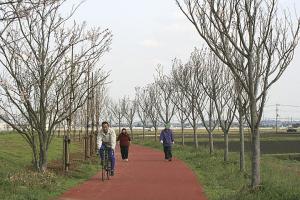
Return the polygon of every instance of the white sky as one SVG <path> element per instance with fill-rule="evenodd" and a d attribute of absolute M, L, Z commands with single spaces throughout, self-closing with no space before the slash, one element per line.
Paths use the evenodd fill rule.
<path fill-rule="evenodd" d="M 108 28 L 113 32 L 112 50 L 103 57 L 102 62 L 105 66 L 105 70 L 111 71 L 110 79 L 112 82 L 110 86 L 110 96 L 116 99 L 126 95 L 134 99 L 134 87 L 139 86 L 144 86 L 149 83 L 153 82 L 153 77 L 157 64 L 163 64 L 165 71 L 171 70 L 171 60 L 176 57 L 186 62 L 194 47 L 200 46 L 202 40 L 196 33 L 193 27 L 182 14 L 176 5 L 174 0 L 86 0 L 79 8 L 74 17 L 78 21 L 85 21 L 92 26 L 99 26 L 102 28 Z M 279 104 L 300 106 L 300 44 L 296 51 L 294 60 L 282 77 L 270 90 L 267 105 Z M 300 119 L 300 107 L 294 108 L 281 106 L 279 109 L 280 116 L 292 117 L 295 119 Z M 280 6 L 291 8 L 295 5 L 296 9 L 300 16 L 300 0 L 279 0 Z M 275 107 L 269 107 L 266 111 L 266 116 L 274 116 Z M 80 2 L 80 0 L 69 0 L 71 4 Z"/>

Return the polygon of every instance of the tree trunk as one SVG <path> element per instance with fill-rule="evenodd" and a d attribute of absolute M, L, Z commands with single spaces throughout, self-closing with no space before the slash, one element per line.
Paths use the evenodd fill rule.
<path fill-rule="evenodd" d="M 182 141 L 182 146 L 186 145 L 185 144 L 184 130 L 184 125 L 185 124 L 181 123 L 181 127 Z"/>
<path fill-rule="evenodd" d="M 211 130 L 208 132 L 209 136 L 209 143 L 210 151 L 210 155 L 214 152 L 213 137 L 212 131 Z"/>
<path fill-rule="evenodd" d="M 81 139 L 81 135 L 83 132 L 83 126 L 84 126 L 81 120 L 81 124 L 79 136 L 79 142 Z"/>
<path fill-rule="evenodd" d="M 195 126 L 193 127 L 194 137 L 194 144 L 196 149 L 198 149 L 198 141 L 196 131 L 197 130 Z"/>
<path fill-rule="evenodd" d="M 34 136 L 33 135 L 32 142 L 32 146 L 31 146 L 33 154 L 33 160 L 34 158 L 33 163 L 34 167 L 38 172 L 39 170 L 38 155 L 37 148 Z"/>
<path fill-rule="evenodd" d="M 133 128 L 131 124 L 130 128 L 131 134 L 131 139 L 133 140 L 134 139 Z"/>
<path fill-rule="evenodd" d="M 210 97 L 209 112 L 209 133 L 208 131 L 209 137 L 210 153 L 211 156 L 214 151 L 213 139 L 212 130 L 212 118 L 213 108 L 213 104 L 214 104 L 212 99 Z"/>
<path fill-rule="evenodd" d="M 245 160 L 244 143 L 244 135 L 243 118 L 243 114 L 241 109 L 239 109 L 239 125 L 240 141 L 240 171 L 243 172 L 245 171 Z"/>
<path fill-rule="evenodd" d="M 97 139 L 99 132 L 99 126 L 100 126 L 99 122 L 99 118 L 95 119 L 97 120 L 96 125 L 95 141 L 95 152 L 97 153 L 98 152 L 98 148 Z"/>
<path fill-rule="evenodd" d="M 47 151 L 44 146 L 41 145 L 40 148 L 39 164 L 39 172 L 45 172 L 47 169 Z"/>
<path fill-rule="evenodd" d="M 89 156 L 91 157 L 93 154 L 93 149 L 94 151 L 93 144 L 93 133 L 91 132 L 89 136 Z M 68 146 L 69 148 L 69 145 Z"/>
<path fill-rule="evenodd" d="M 224 141 L 225 145 L 224 150 L 224 162 L 228 162 L 228 154 L 229 150 L 228 137 L 228 133 L 226 130 L 224 133 Z"/>
<path fill-rule="evenodd" d="M 145 126 L 143 126 L 143 142 L 145 138 Z"/>
<path fill-rule="evenodd" d="M 251 124 L 251 128 L 252 142 L 251 144 L 252 160 L 251 162 L 252 168 L 251 187 L 254 189 L 258 187 L 259 186 L 261 182 L 260 171 L 260 136 L 258 127 L 258 123 L 257 108 L 255 95 L 249 95 L 250 97 L 250 104 Z"/>
<path fill-rule="evenodd" d="M 257 188 L 260 184 L 260 146 L 260 140 L 259 129 L 255 127 L 253 128 L 251 128 L 252 140 L 252 145 L 251 143 L 252 149 L 252 172 L 251 185 L 253 189 Z"/>
<path fill-rule="evenodd" d="M 157 141 L 157 127 L 155 127 L 155 141 Z"/>

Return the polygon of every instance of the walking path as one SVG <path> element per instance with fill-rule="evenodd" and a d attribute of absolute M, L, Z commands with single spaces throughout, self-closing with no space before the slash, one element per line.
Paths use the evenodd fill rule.
<path fill-rule="evenodd" d="M 207 199 L 203 193 L 201 186 L 198 182 L 195 174 L 181 161 L 175 158 L 172 162 L 165 162 L 163 152 L 136 145 L 131 145 L 129 152 L 129 162 L 122 161 L 120 156 L 119 149 L 116 149 L 116 168 L 115 175 L 110 179 L 103 182 L 100 180 L 101 176 L 100 172 L 90 179 L 82 184 L 71 189 L 58 198 L 60 200 L 120 200 L 126 199 L 133 200 L 205 200 Z"/>

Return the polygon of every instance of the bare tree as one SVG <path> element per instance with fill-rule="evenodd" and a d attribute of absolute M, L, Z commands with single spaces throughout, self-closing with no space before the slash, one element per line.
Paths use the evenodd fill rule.
<path fill-rule="evenodd" d="M 246 112 L 248 104 L 248 101 L 246 95 L 244 91 L 240 85 L 239 81 L 234 80 L 236 81 L 234 82 L 235 86 L 235 92 L 237 95 L 237 101 L 238 117 L 237 117 L 239 124 L 240 145 L 240 171 L 243 172 L 245 171 L 245 157 L 244 138 L 244 124 Z"/>
<path fill-rule="evenodd" d="M 112 124 L 114 120 L 115 120 L 112 112 L 111 111 L 111 99 L 107 96 L 106 95 L 103 103 L 103 106 L 99 115 L 100 122 L 101 121 L 106 121 L 110 124 Z"/>
<path fill-rule="evenodd" d="M 157 69 L 157 76 L 155 79 L 155 83 L 157 87 L 157 94 L 155 98 L 157 102 L 157 103 L 154 104 L 161 120 L 164 124 L 166 124 L 170 122 L 175 113 L 175 106 L 172 100 L 172 94 L 174 91 L 174 89 L 171 78 L 164 74 L 163 72 L 163 68 L 160 64 Z"/>
<path fill-rule="evenodd" d="M 128 98 L 124 97 L 123 99 L 125 99 L 122 101 L 126 102 L 122 105 L 124 105 L 124 116 L 126 120 L 130 130 L 131 134 L 131 138 L 134 139 L 133 130 L 133 124 L 136 111 L 137 104 L 135 100 L 131 100 Z"/>
<path fill-rule="evenodd" d="M 196 132 L 197 128 L 197 124 L 199 120 L 199 117 L 197 109 L 197 102 L 199 98 L 203 98 L 205 93 L 200 91 L 200 87 L 199 83 L 195 74 L 195 68 L 192 62 L 189 61 L 188 63 L 184 65 L 179 62 L 177 66 L 173 66 L 172 73 L 172 75 L 176 83 L 180 88 L 181 92 L 184 94 L 185 100 L 185 105 L 186 105 L 182 110 L 185 114 L 189 122 L 193 129 L 194 141 L 195 147 L 198 148 L 198 141 Z"/>
<path fill-rule="evenodd" d="M 184 132 L 185 124 L 188 119 L 189 115 L 190 115 L 189 110 L 186 109 L 185 104 L 185 100 L 179 96 L 183 93 L 176 93 L 174 94 L 178 96 L 174 96 L 174 103 L 176 100 L 175 106 L 176 104 L 176 110 L 175 114 L 177 117 L 180 123 L 181 129 L 181 143 L 184 147 L 185 143 L 185 134 Z"/>
<path fill-rule="evenodd" d="M 47 4 L 42 1 L 25 1 L 32 4 L 32 9 L 27 11 L 26 16 L 21 15 L 17 10 L 23 6 L 27 6 L 22 0 L 18 7 L 11 7 L 13 13 L 15 13 L 17 18 L 12 22 L 0 36 L 0 64 L 2 65 L 3 72 L 0 77 L 1 93 L 1 101 L 0 105 L 1 111 L 0 118 L 14 128 L 28 143 L 32 149 L 37 170 L 44 172 L 47 168 L 48 149 L 52 139 L 53 131 L 57 125 L 69 117 L 70 113 L 76 112 L 85 102 L 87 90 L 86 82 L 84 75 L 87 69 L 93 67 L 102 54 L 107 51 L 111 41 L 111 33 L 107 30 L 102 31 L 99 29 L 86 30 L 85 25 L 78 25 L 75 23 L 71 26 L 66 25 L 71 16 L 63 17 L 60 14 L 60 9 L 64 1 L 57 0 Z M 64 73 L 74 65 L 73 87 L 68 87 L 72 75 Z M 63 102 L 73 92 L 73 97 L 72 104 L 64 105 Z M 96 85 L 104 83 L 108 75 L 105 75 Z M 74 58 L 71 63 L 71 52 L 72 46 L 74 49 Z M 68 112 L 70 108 L 72 112 Z M 73 88 L 72 91 L 68 88 Z"/>
<path fill-rule="evenodd" d="M 146 90 L 148 94 L 148 108 L 147 113 L 150 120 L 154 128 L 155 134 L 155 141 L 157 140 L 157 136 L 158 126 L 160 116 L 163 117 L 159 114 L 163 113 L 159 110 L 159 104 L 164 103 L 160 101 L 162 101 L 163 100 L 159 98 L 159 89 L 156 83 L 152 83 L 154 84 L 149 84 L 146 88 Z"/>
<path fill-rule="evenodd" d="M 92 119 L 92 133 L 94 137 L 93 143 L 94 151 L 92 152 L 97 152 L 98 149 L 97 144 L 97 138 L 100 128 L 100 116 L 103 115 L 103 111 L 105 106 L 106 99 L 108 98 L 107 93 L 107 86 L 104 84 L 98 84 L 97 86 L 93 87 L 92 94 Z M 102 79 L 103 74 L 96 72 L 93 76 L 93 80 L 92 82 L 93 84 L 98 82 L 99 79 Z"/>
<path fill-rule="evenodd" d="M 215 55 L 211 52 L 204 48 L 200 51 L 195 49 L 192 55 L 193 62 L 196 68 L 195 74 L 197 74 L 198 80 L 203 90 L 207 94 L 207 98 L 203 98 L 204 101 L 198 101 L 198 109 L 203 123 L 209 133 L 210 143 L 212 143 L 212 117 L 215 113 L 214 112 L 214 107 L 220 125 L 224 134 L 224 140 L 225 144 L 224 153 L 224 161 L 228 161 L 228 138 L 229 130 L 235 115 L 236 107 L 236 99 L 232 84 L 233 80 L 229 70 L 226 70 L 223 65 Z M 204 115 L 207 106 L 205 105 L 208 103 L 208 107 L 209 127 L 207 125 Z M 210 152 L 212 153 L 213 145 L 214 144 L 210 144 Z M 214 123 L 213 130 L 217 124 L 218 123 Z"/>
<path fill-rule="evenodd" d="M 148 105 L 149 99 L 147 94 L 147 90 L 144 88 L 137 87 L 135 88 L 136 92 L 137 109 L 137 113 L 143 125 L 143 141 L 145 138 L 145 127 L 147 126 L 147 122 L 149 118 L 148 114 L 149 108 L 149 103 Z"/>
<path fill-rule="evenodd" d="M 212 154 L 214 150 L 213 139 L 213 132 L 216 127 L 218 124 L 217 114 L 216 113 L 214 101 L 211 97 L 214 95 L 214 92 L 211 88 L 212 81 L 216 81 L 215 80 L 211 80 L 208 78 L 210 74 L 209 75 L 210 68 L 212 68 L 215 66 L 210 66 L 210 57 L 207 56 L 207 53 L 205 48 L 203 48 L 199 51 L 196 47 L 195 49 L 192 53 L 191 58 L 191 63 L 192 61 L 194 68 L 195 66 L 195 75 L 200 87 L 199 89 L 203 92 L 207 94 L 202 97 L 204 98 L 198 98 L 197 101 L 197 109 L 201 119 L 201 121 L 203 125 L 208 133 L 210 154 Z M 219 77 L 212 77 L 213 79 L 217 79 Z"/>
<path fill-rule="evenodd" d="M 173 78 L 172 81 L 174 92 L 172 93 L 172 97 L 171 99 L 175 106 L 176 107 L 175 114 L 180 122 L 181 126 L 181 142 L 183 146 L 185 145 L 185 141 L 184 128 L 185 123 L 190 115 L 190 110 L 186 109 L 186 106 L 185 95 L 181 90 L 180 86 L 176 83 L 176 79 Z M 179 61 L 180 64 L 180 61 L 176 59 L 173 62 L 172 73 L 170 74 L 176 73 L 176 66 Z"/>
<path fill-rule="evenodd" d="M 126 107 L 125 104 L 126 104 L 125 99 L 120 99 L 116 102 L 113 102 L 111 99 L 111 105 L 110 110 L 112 114 L 113 118 L 118 124 L 119 130 L 119 134 L 121 131 L 121 126 L 122 120 L 124 117 L 124 108 Z"/>
<path fill-rule="evenodd" d="M 104 109 L 106 103 L 107 97 L 108 99 L 107 93 L 107 89 L 106 85 L 98 85 L 95 89 L 95 118 L 96 132 L 98 135 L 100 128 L 100 123 L 101 115 L 103 115 Z M 97 76 L 101 76 L 101 74 L 96 75 L 96 79 L 97 81 Z"/>
<path fill-rule="evenodd" d="M 218 124 L 215 107 L 213 100 L 208 96 L 208 98 L 204 98 L 204 100 L 201 105 L 198 101 L 198 111 L 203 125 L 208 133 L 209 141 L 209 150 L 211 155 L 214 151 L 213 132 Z M 205 118 L 207 117 L 208 119 Z"/>
<path fill-rule="evenodd" d="M 204 79 L 199 79 L 202 85 L 204 90 L 206 93 L 214 103 L 214 107 L 216 108 L 219 124 L 224 134 L 224 141 L 225 145 L 224 152 L 224 161 L 226 162 L 228 161 L 229 147 L 229 142 L 228 137 L 230 128 L 235 116 L 237 105 L 236 94 L 234 88 L 234 84 L 233 79 L 231 73 L 228 69 L 224 67 L 224 64 L 220 62 L 218 58 L 210 51 L 206 56 L 207 60 L 207 64 L 202 72 L 203 73 L 202 78 Z"/>
<path fill-rule="evenodd" d="M 15 7 L 18 3 L 17 1 L 7 0 L 2 1 L 4 2 L 0 2 L 0 35 L 4 34 L 3 33 L 10 24 L 11 23 L 16 19 L 16 14 L 10 9 L 10 5 L 15 5 Z"/>
<path fill-rule="evenodd" d="M 277 0 L 255 1 L 240 1 L 230 0 L 226 1 L 198 0 L 176 0 L 177 4 L 183 13 L 196 29 L 198 33 L 205 41 L 210 48 L 226 65 L 230 69 L 236 80 L 240 82 L 241 87 L 246 91 L 249 102 L 250 124 L 252 139 L 252 172 L 251 185 L 253 189 L 257 187 L 261 184 L 260 167 L 260 140 L 259 127 L 268 90 L 281 76 L 290 63 L 293 58 L 295 48 L 298 44 L 299 38 L 300 20 L 297 19 L 296 25 L 289 14 L 283 13 L 282 18 L 278 17 Z"/>
<path fill-rule="evenodd" d="M 49 0 L 41 0 L 37 2 L 30 1 L 10 0 L 2 0 L 0 3 L 0 35 L 2 35 L 2 34 L 10 24 L 11 23 L 19 18 L 25 17 L 32 9 L 35 9 L 39 7 L 43 4 L 49 4 L 52 2 Z"/>

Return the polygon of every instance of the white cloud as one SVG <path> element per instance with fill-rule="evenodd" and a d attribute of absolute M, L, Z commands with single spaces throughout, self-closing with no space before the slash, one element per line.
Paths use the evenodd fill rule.
<path fill-rule="evenodd" d="M 173 19 L 177 21 L 179 20 L 183 21 L 181 20 L 187 20 L 185 15 L 178 9 L 179 10 L 174 10 L 171 16 Z"/>
<path fill-rule="evenodd" d="M 145 39 L 147 40 L 142 40 L 144 41 L 140 42 L 140 46 L 141 45 L 148 48 L 156 48 L 161 47 L 161 43 L 158 42 L 158 41 L 151 39 Z"/>
<path fill-rule="evenodd" d="M 163 30 L 167 32 L 184 33 L 194 33 L 194 30 L 191 24 L 185 23 L 175 22 L 177 23 L 170 24 L 164 27 Z"/>

